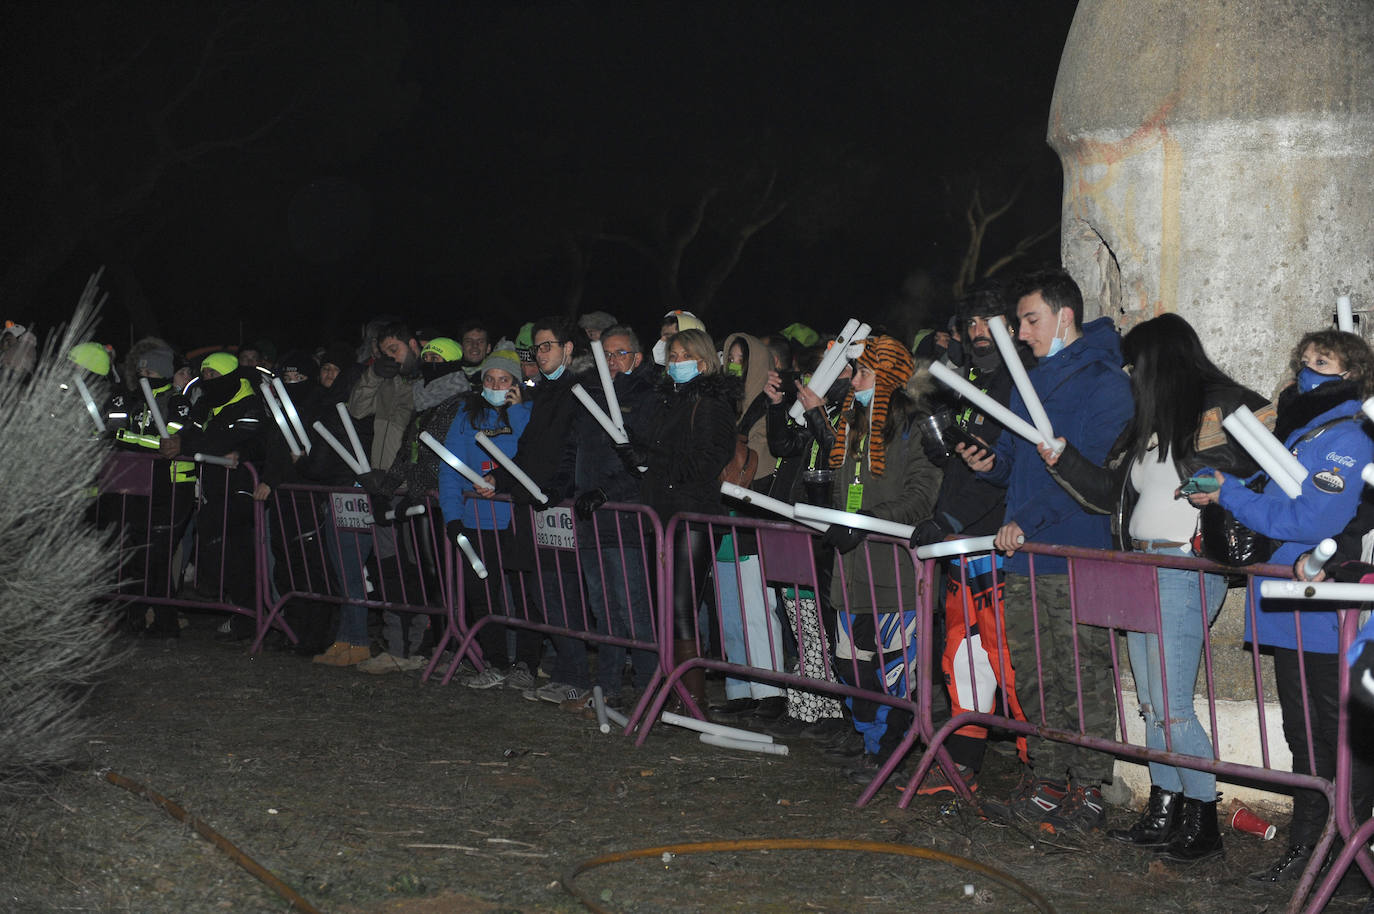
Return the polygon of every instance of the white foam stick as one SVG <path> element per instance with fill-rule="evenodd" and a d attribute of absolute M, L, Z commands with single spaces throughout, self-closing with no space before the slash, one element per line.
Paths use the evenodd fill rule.
<path fill-rule="evenodd" d="M 197 452 L 192 456 L 195 462 L 215 465 L 233 468 L 237 466 L 237 461 L 231 458 L 206 454 Z"/>
<path fill-rule="evenodd" d="M 598 723 L 598 728 L 602 734 L 607 734 L 610 732 L 610 724 L 606 711 L 606 707 L 603 690 L 599 684 L 593 687 L 593 703 Z"/>
<path fill-rule="evenodd" d="M 474 437 L 477 444 L 485 450 L 519 483 L 525 488 L 536 501 L 542 504 L 547 504 L 549 500 L 547 496 L 525 472 L 493 442 L 483 432 L 477 432 Z"/>
<path fill-rule="evenodd" d="M 860 529 L 909 541 L 914 532 L 913 526 L 858 513 L 853 513 L 801 503 L 794 506 L 797 520 L 814 520 L 856 529 Z"/>
<path fill-rule="evenodd" d="M 149 379 L 145 377 L 139 377 L 140 386 L 150 413 L 159 432 L 160 438 L 170 438 L 167 427 L 152 391 Z"/>
<path fill-rule="evenodd" d="M 462 461 L 427 431 L 422 431 L 419 436 L 419 440 L 434 451 L 442 460 L 471 483 L 475 488 L 491 489 L 490 483 L 481 475 Z"/>
<path fill-rule="evenodd" d="M 1308 471 L 1292 453 L 1246 406 L 1240 405 L 1233 414 L 1251 431 L 1253 435 L 1285 470 L 1290 477 L 1300 484 L 1307 478 Z"/>
<path fill-rule="evenodd" d="M 624 426 L 623 417 L 610 373 L 602 344 L 599 340 L 595 340 L 591 342 L 591 349 L 601 381 L 603 392 L 607 402 L 607 411 L 611 421 L 624 435 Z"/>
<path fill-rule="evenodd" d="M 105 429 L 105 425 L 101 416 L 100 411 L 93 398 L 89 390 L 82 379 L 79 374 L 75 376 L 75 384 L 82 399 L 88 411 L 95 422 L 98 432 L 104 433 Z"/>
<path fill-rule="evenodd" d="M 1260 583 L 1261 596 L 1268 599 L 1289 599 L 1340 602 L 1350 604 L 1374 601 L 1374 584 L 1323 582 L 1308 582 L 1273 580 L 1266 580 Z"/>
<path fill-rule="evenodd" d="M 337 454 L 355 475 L 361 475 L 364 471 L 357 463 L 352 454 L 328 430 L 320 421 L 315 421 L 312 426 L 316 432 Z"/>
<path fill-rule="evenodd" d="M 617 710 L 607 705 L 605 709 L 607 716 L 611 723 L 623 729 L 628 726 L 629 722 L 627 718 Z"/>
<path fill-rule="evenodd" d="M 1362 409 L 1366 416 L 1373 420 L 1374 420 L 1374 397 L 1371 397 L 1363 402 Z"/>
<path fill-rule="evenodd" d="M 872 327 L 852 318 L 846 324 L 831 346 L 827 350 L 806 386 L 818 396 L 823 399 L 831 386 L 842 372 L 849 357 L 849 350 L 852 345 L 867 338 Z M 801 423 L 805 411 L 800 402 L 794 402 L 789 409 L 789 416 L 796 422 Z"/>
<path fill-rule="evenodd" d="M 1310 579 L 1320 572 L 1325 564 L 1334 554 L 1336 550 L 1336 544 L 1333 539 L 1327 538 L 1321 541 L 1312 551 L 1304 562 L 1302 570 L 1305 577 Z"/>
<path fill-rule="evenodd" d="M 728 737 L 733 739 L 766 743 L 773 743 L 773 736 L 727 726 L 686 716 L 664 711 L 660 718 L 663 722 L 702 733 Z"/>
<path fill-rule="evenodd" d="M 1022 398 L 1033 424 L 1045 442 L 1057 451 L 1062 450 L 1056 440 L 1051 423 L 1021 361 L 1003 316 L 997 314 L 987 322 L 990 331 L 1013 381 Z"/>
<path fill-rule="evenodd" d="M 929 369 L 931 376 L 952 389 L 962 397 L 975 405 L 986 415 L 996 421 L 1009 431 L 1037 445 L 1044 442 L 1044 438 L 1036 427 L 1018 416 L 979 389 L 957 373 L 940 362 L 933 362 Z"/>
<path fill-rule="evenodd" d="M 1231 437 L 1251 456 L 1265 473 L 1291 498 L 1296 499 L 1301 492 L 1301 483 L 1291 477 L 1284 466 L 1277 461 L 1272 453 L 1244 422 L 1236 418 L 1234 413 L 1223 420 L 1223 426 Z"/>
<path fill-rule="evenodd" d="M 1366 464 L 1361 473 L 1361 478 L 1367 485 L 1374 486 L 1374 464 Z"/>
<path fill-rule="evenodd" d="M 361 467 L 360 473 L 370 472 L 371 467 L 358 435 L 351 416 L 345 403 L 339 402 L 336 406 L 345 430 L 355 453 L 357 465 Z"/>
<path fill-rule="evenodd" d="M 470 541 L 465 534 L 460 533 L 456 538 L 456 544 L 468 559 L 470 565 L 479 578 L 485 580 L 488 576 L 488 571 L 485 565 L 473 548 Z"/>
<path fill-rule="evenodd" d="M 801 520 L 797 516 L 793 505 L 729 482 L 723 482 L 720 487 L 722 494 L 747 504 L 751 504 L 790 520 L 804 524 L 822 532 L 828 529 L 829 525 L 812 520 Z"/>
<path fill-rule="evenodd" d="M 927 559 L 992 551 L 995 547 L 995 536 L 989 536 L 973 537 L 934 543 L 918 547 L 916 554 L 918 558 L 923 560 Z"/>
<path fill-rule="evenodd" d="M 284 438 L 292 455 L 297 458 L 303 453 L 293 434 L 289 424 L 283 411 L 272 392 L 270 385 L 265 384 L 260 388 L 260 393 L 264 402 L 267 406 Z"/>
<path fill-rule="evenodd" d="M 766 743 L 749 740 L 744 740 L 703 732 L 699 738 L 702 743 L 722 748 L 750 751 L 774 755 L 785 756 L 789 754 L 788 746 L 781 744 Z"/>
<path fill-rule="evenodd" d="M 425 513 L 426 509 L 424 505 L 413 505 L 408 507 L 404 513 L 405 518 L 419 515 Z M 396 511 L 393 509 L 387 511 L 384 515 L 384 519 L 389 520 L 396 520 Z"/>
<path fill-rule="evenodd" d="M 1337 326 L 1340 331 L 1350 333 L 1355 333 L 1353 317 L 1353 313 L 1350 296 L 1345 295 L 1337 297 Z"/>
<path fill-rule="evenodd" d="M 310 453 L 311 445 L 302 420 L 288 391 L 280 378 L 274 378 L 272 382 L 282 406 L 301 446 L 306 454 Z"/>
<path fill-rule="evenodd" d="M 616 444 L 628 444 L 628 437 L 622 428 L 616 425 L 610 416 L 602 410 L 588 391 L 580 384 L 574 384 L 571 389 L 573 393 Z"/>

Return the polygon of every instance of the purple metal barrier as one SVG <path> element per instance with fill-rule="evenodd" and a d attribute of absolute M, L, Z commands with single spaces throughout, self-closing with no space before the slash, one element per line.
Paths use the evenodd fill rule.
<path fill-rule="evenodd" d="M 266 578 L 261 543 L 264 519 L 262 503 L 250 499 L 258 480 L 254 467 L 246 462 L 235 469 L 206 463 L 199 466 L 200 484 L 190 481 L 182 461 L 171 461 L 152 454 L 114 452 L 98 476 L 94 520 L 99 526 L 114 524 L 123 531 L 116 543 L 119 561 L 116 582 L 108 598 L 119 602 L 229 611 L 253 618 L 260 637 L 267 630 L 262 609 Z M 189 523 L 196 527 L 192 555 L 179 556 Z M 195 573 L 191 581 L 185 584 L 180 569 L 187 558 Z M 217 494 L 198 497 L 198 490 Z"/>
<path fill-rule="evenodd" d="M 1004 704 L 990 712 L 964 711 L 937 728 L 932 719 L 933 687 L 924 675 L 918 705 L 918 726 L 929 747 L 912 775 L 899 805 L 906 807 L 932 765 L 941 764 L 950 783 L 968 800 L 970 796 L 943 746 L 949 735 L 971 723 L 1074 745 L 1113 755 L 1211 772 L 1223 778 L 1266 783 L 1282 789 L 1309 789 L 1325 794 L 1332 813 L 1288 910 L 1297 911 L 1315 882 L 1320 867 L 1338 834 L 1348 841 L 1337 863 L 1339 871 L 1328 876 L 1309 910 L 1319 910 L 1351 860 L 1356 859 L 1367 875 L 1374 876 L 1374 862 L 1354 838 L 1356 827 L 1351 810 L 1351 754 L 1348 730 L 1348 667 L 1340 662 L 1340 718 L 1335 778 L 1318 777 L 1314 759 L 1298 760 L 1294 767 L 1307 767 L 1307 772 L 1278 771 L 1271 762 L 1259 652 L 1252 649 L 1256 702 L 1256 723 L 1261 742 L 1261 763 L 1257 765 L 1222 759 L 1219 749 L 1217 704 L 1203 573 L 1289 578 L 1292 569 L 1262 564 L 1234 570 L 1184 556 L 1111 552 L 1031 543 L 1022 548 L 1032 555 L 1029 580 L 1031 622 L 1035 635 L 1033 655 L 1013 655 L 1004 682 L 1015 683 L 1015 669 L 1029 668 L 1040 688 L 1039 714 L 1032 720 L 1017 720 Z M 1040 635 L 1042 611 L 1035 566 L 1037 554 L 1068 559 L 1068 598 L 1074 657 L 1079 659 L 1083 627 L 1106 628 L 1112 633 L 1139 632 L 1158 640 L 1160 679 L 1164 686 L 1162 723 L 1166 748 L 1159 750 L 1126 741 L 1126 713 L 1115 637 L 1110 638 L 1110 666 L 1119 738 L 1091 730 L 1092 684 L 1085 684 L 1081 664 L 1075 663 L 1074 706 L 1052 723 L 1045 704 Z M 1165 636 L 1155 570 L 1168 567 L 1197 574 L 1202 614 L 1202 666 L 1213 751 L 1210 757 L 1175 752 L 1165 670 Z M 1313 747 L 1313 723 L 1303 662 L 1301 613 L 1294 613 L 1307 745 Z M 917 642 L 931 645 L 934 613 L 943 611 L 932 593 L 927 593 Z M 1357 613 L 1343 612 L 1339 657 L 1354 635 Z M 1256 630 L 1258 588 L 1248 587 L 1246 612 Z M 999 629 L 1005 620 L 1003 604 L 996 607 Z M 1366 823 L 1359 830 L 1367 836 L 1374 824 Z M 922 651 L 921 662 L 933 662 L 928 651 Z"/>
<path fill-rule="evenodd" d="M 505 497 L 485 499 L 468 494 L 468 502 L 476 507 L 477 528 L 465 533 L 488 575 L 481 579 L 461 553 L 454 560 L 455 611 L 435 656 L 451 645 L 455 653 L 441 682 L 448 683 L 465 657 L 481 670 L 486 662 L 478 639 L 504 637 L 505 627 L 550 635 L 562 651 L 584 651 L 586 642 L 601 645 L 603 658 L 621 653 L 606 648 L 627 650 L 636 666 L 636 678 L 649 677 L 629 717 L 632 729 L 661 681 L 660 636 L 656 630 L 658 565 L 662 541 L 661 526 L 653 512 L 641 505 L 606 503 L 587 522 L 575 518 L 570 503 L 537 510 L 527 505 L 511 505 L 511 522 L 503 527 L 500 507 L 509 502 Z"/>
<path fill-rule="evenodd" d="M 453 545 L 447 541 L 435 498 L 427 497 L 417 504 L 424 509 L 378 525 L 376 512 L 382 510 L 359 488 L 285 484 L 273 490 L 269 523 L 274 548 L 277 552 L 278 580 L 286 579 L 277 597 L 265 594 L 267 617 L 252 648 L 258 649 L 269 625 L 281 622 L 282 609 L 294 598 L 428 616 L 443 620 L 446 630 L 455 625 L 452 587 Z M 433 658 L 424 675 L 426 679 L 436 662 Z"/>

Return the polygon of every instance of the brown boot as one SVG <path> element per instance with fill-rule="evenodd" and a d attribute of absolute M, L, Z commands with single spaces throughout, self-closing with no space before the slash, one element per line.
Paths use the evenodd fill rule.
<path fill-rule="evenodd" d="M 708 704 L 706 688 L 705 670 L 698 666 L 687 670 L 681 677 L 681 682 L 690 695 L 703 716 L 707 715 Z M 699 656 L 695 639 L 674 640 L 674 667 L 679 666 Z M 687 713 L 684 708 L 677 713 Z"/>

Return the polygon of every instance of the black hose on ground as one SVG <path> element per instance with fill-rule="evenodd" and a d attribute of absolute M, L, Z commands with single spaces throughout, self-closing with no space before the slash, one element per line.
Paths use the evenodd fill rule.
<path fill-rule="evenodd" d="M 576 864 L 560 879 L 562 887 L 595 914 L 615 914 L 573 885 L 577 876 L 591 869 L 612 863 L 651 858 L 661 858 L 666 853 L 675 855 L 762 850 L 838 850 L 909 856 L 944 863 L 988 878 L 1016 892 L 1045 914 L 1058 914 L 1052 904 L 1032 888 L 1014 877 L 992 867 L 975 861 L 929 848 L 891 843 L 844 839 L 742 839 L 667 845 L 605 854 Z"/>

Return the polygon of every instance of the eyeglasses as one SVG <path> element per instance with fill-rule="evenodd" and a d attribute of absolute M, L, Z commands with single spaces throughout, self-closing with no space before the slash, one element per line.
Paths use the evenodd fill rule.
<path fill-rule="evenodd" d="M 542 354 L 547 353 L 559 346 L 563 345 L 563 341 L 553 340 L 546 340 L 546 341 L 533 345 L 533 349 Z"/>
<path fill-rule="evenodd" d="M 618 360 L 624 360 L 636 354 L 628 350 L 622 349 L 617 350 L 606 350 L 605 354 L 609 358 L 614 358 Z"/>

